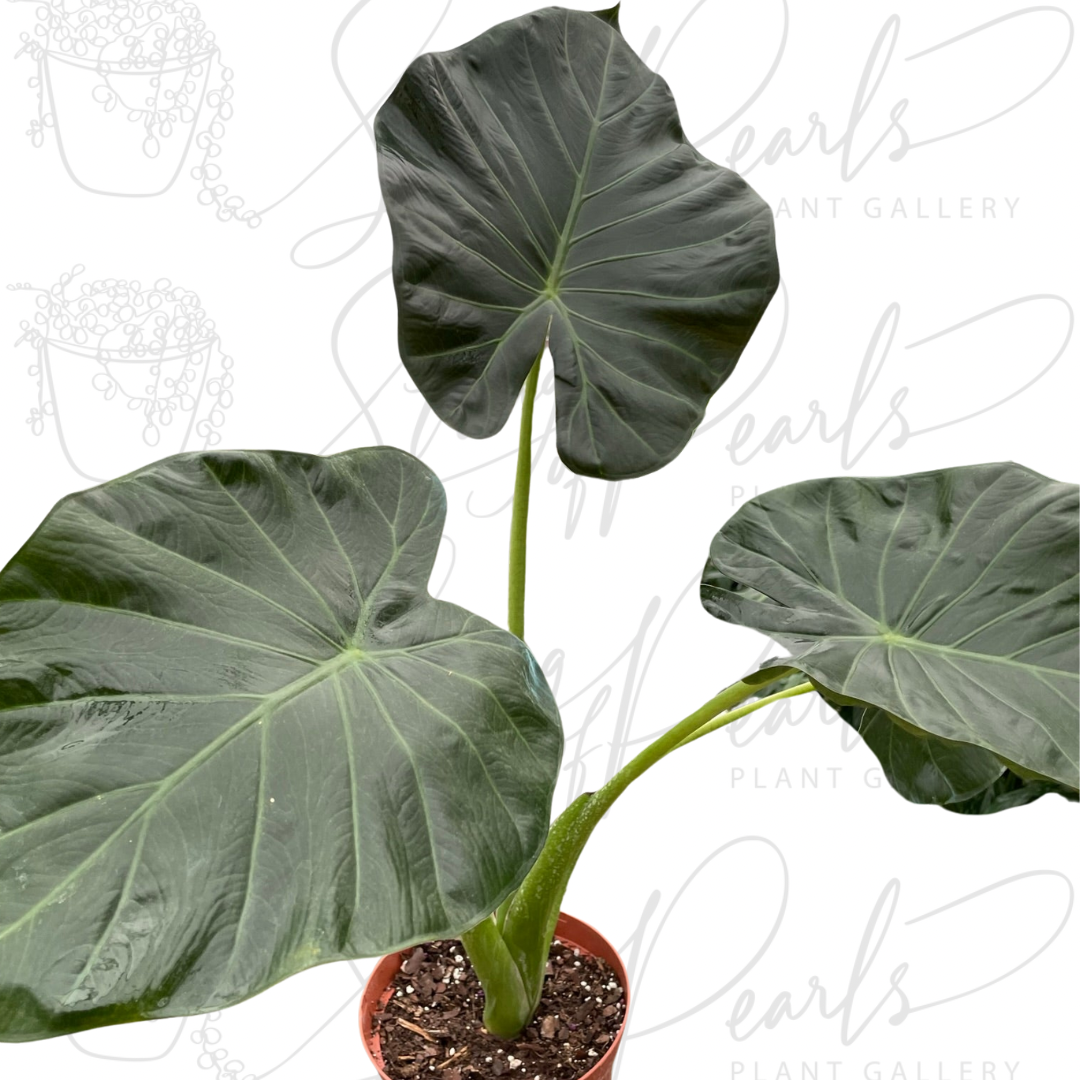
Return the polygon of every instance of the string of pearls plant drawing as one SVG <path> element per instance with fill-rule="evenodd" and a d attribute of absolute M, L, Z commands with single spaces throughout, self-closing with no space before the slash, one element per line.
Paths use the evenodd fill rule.
<path fill-rule="evenodd" d="M 217 161 L 226 124 L 233 114 L 233 71 L 222 64 L 220 49 L 196 5 L 180 0 L 35 0 L 38 20 L 33 32 L 23 32 L 17 56 L 28 55 L 37 67 L 29 82 L 37 97 L 37 110 L 26 132 L 35 148 L 44 145 L 48 129 L 54 132 L 62 162 L 73 182 L 94 193 L 130 197 L 155 196 L 171 189 L 194 145 L 197 151 L 189 173 L 200 185 L 198 202 L 214 208 L 220 221 L 238 220 L 256 228 L 262 221 L 257 211 L 245 208 L 244 198 L 230 194 Z"/>
<path fill-rule="evenodd" d="M 200 1069 L 213 1072 L 213 1080 L 257 1080 L 255 1074 L 245 1071 L 245 1064 L 238 1059 L 230 1058 L 228 1050 L 217 1045 L 222 1039 L 220 1030 L 213 1026 L 222 1016 L 222 1012 L 211 1012 L 205 1016 L 201 1027 L 191 1033 L 191 1041 L 202 1048 L 197 1058 L 197 1064 Z"/>
<path fill-rule="evenodd" d="M 74 459 L 64 433 L 54 377 L 54 352 L 91 361 L 95 370 L 90 383 L 106 402 L 118 401 L 143 415 L 142 441 L 149 447 L 158 447 L 164 431 L 186 416 L 178 451 L 209 448 L 219 444 L 226 411 L 233 403 L 233 359 L 222 353 L 214 321 L 207 317 L 197 294 L 162 278 L 146 289 L 136 280 L 109 278 L 72 284 L 86 268 L 79 264 L 48 289 L 36 288 L 26 282 L 8 287 L 37 293 L 34 319 L 23 321 L 16 345 L 28 343 L 37 353 L 28 373 L 36 380 L 36 401 L 26 421 L 35 435 L 41 435 L 51 419 L 69 464 L 84 477 L 92 478 Z"/>

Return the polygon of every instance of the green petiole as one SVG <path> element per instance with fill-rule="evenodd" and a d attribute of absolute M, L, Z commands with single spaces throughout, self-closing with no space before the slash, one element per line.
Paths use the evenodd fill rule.
<path fill-rule="evenodd" d="M 773 694 L 716 717 L 700 728 L 681 742 L 677 748 L 684 746 L 711 732 L 729 724 L 766 706 L 781 700 L 813 692 L 815 688 L 811 683 L 806 682 Z"/>
<path fill-rule="evenodd" d="M 545 349 L 543 345 L 526 380 L 523 394 L 516 476 L 512 511 L 509 568 L 508 611 L 508 629 L 518 637 L 524 639 L 524 619 L 528 514 L 531 483 L 531 469 L 533 413 L 541 360 Z"/>
<path fill-rule="evenodd" d="M 489 1032 L 505 1040 L 517 1036 L 533 1016 L 540 999 L 550 945 L 569 878 L 591 834 L 616 799 L 639 776 L 676 749 L 772 703 L 814 690 L 809 682 L 742 704 L 762 687 L 790 675 L 790 669 L 779 668 L 766 680 L 740 681 L 722 691 L 650 744 L 596 792 L 583 794 L 553 823 L 542 851 L 519 888 L 500 905 L 496 913 L 460 936 L 485 992 L 484 1024 Z M 529 497 L 531 484 L 532 422 L 542 349 L 524 385 L 510 540 L 508 627 L 523 639 Z"/>
<path fill-rule="evenodd" d="M 517 891 L 500 906 L 498 913 L 462 937 L 479 974 L 482 968 L 497 973 L 506 971 L 506 956 L 512 960 L 517 975 L 508 979 L 514 991 L 505 986 L 484 987 L 490 1006 L 485 1008 L 484 1021 L 489 1032 L 503 1038 L 514 1038 L 529 1021 L 539 1003 L 550 945 L 568 881 L 591 833 L 614 802 L 633 781 L 674 750 L 749 713 L 784 698 L 808 692 L 814 688 L 807 683 L 738 707 L 767 683 L 740 681 L 720 692 L 648 746 L 596 792 L 583 794 L 553 823 L 543 850 Z M 780 668 L 768 682 L 777 681 L 791 672 Z M 519 978 L 523 994 L 517 992 Z"/>

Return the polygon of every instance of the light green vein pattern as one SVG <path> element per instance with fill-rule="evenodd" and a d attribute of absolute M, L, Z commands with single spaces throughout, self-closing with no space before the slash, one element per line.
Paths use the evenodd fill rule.
<path fill-rule="evenodd" d="M 1074 789 L 1080 786 L 1078 723 L 1077 489 L 1010 463 L 965 467 L 897 477 L 808 481 L 761 495 L 742 508 L 716 536 L 702 580 L 702 602 L 716 617 L 752 626 L 779 641 L 791 654 L 781 662 L 804 671 L 825 688 L 907 722 L 942 743 L 930 748 L 907 747 L 914 771 L 920 761 L 944 777 L 938 758 L 948 753 L 963 781 L 990 783 L 996 774 L 988 759 L 960 755 L 945 742 L 983 748 L 1005 761 Z M 891 735 L 878 744 L 888 755 Z"/>
<path fill-rule="evenodd" d="M 307 966 L 341 958 L 380 954 L 408 943 L 461 932 L 498 904 L 525 874 L 545 835 L 562 742 L 555 703 L 534 660 L 516 637 L 426 592 L 446 513 L 443 488 L 427 467 L 401 451 L 375 448 L 325 458 L 274 452 L 182 455 L 61 502 L 0 575 L 0 1038 L 19 1041 L 134 1019 L 181 1015 L 225 1007 Z"/>
<path fill-rule="evenodd" d="M 666 464 L 683 450 L 711 396 L 729 375 L 779 282 L 770 209 L 737 175 L 703 158 L 684 137 L 667 83 L 639 59 L 607 16 L 551 8 L 500 24 L 458 49 L 417 58 L 375 119 L 380 175 L 395 244 L 394 273 L 403 361 L 439 418 L 474 438 L 490 436 L 506 423 L 524 379 L 547 339 L 554 362 L 558 451 L 572 471 L 613 479 L 642 475 Z"/>

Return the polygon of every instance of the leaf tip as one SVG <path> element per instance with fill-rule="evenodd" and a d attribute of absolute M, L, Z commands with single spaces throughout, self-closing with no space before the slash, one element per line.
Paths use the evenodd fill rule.
<path fill-rule="evenodd" d="M 595 16 L 603 20 L 621 32 L 619 24 L 619 14 L 621 5 L 621 1 L 610 8 L 592 12 Z"/>

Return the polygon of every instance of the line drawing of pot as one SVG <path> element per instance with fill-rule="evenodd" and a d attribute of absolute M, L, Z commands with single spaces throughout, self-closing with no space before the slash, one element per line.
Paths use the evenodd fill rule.
<path fill-rule="evenodd" d="M 223 65 L 220 51 L 197 6 L 184 0 L 15 0 L 36 3 L 38 22 L 32 33 L 21 33 L 22 46 L 15 56 L 27 55 L 36 63 L 36 73 L 28 82 L 37 95 L 37 111 L 26 132 L 35 148 L 44 145 L 47 130 L 53 130 L 63 168 L 75 184 L 91 193 L 128 198 L 156 197 L 171 189 L 190 158 L 190 175 L 200 183 L 199 202 L 215 208 L 220 221 L 238 220 L 257 228 L 261 217 L 220 182 L 221 170 L 214 160 L 220 155 L 226 122 L 233 116 L 233 71 Z"/>
<path fill-rule="evenodd" d="M 23 332 L 14 345 L 29 344 L 36 353 L 28 372 L 36 383 L 36 400 L 25 423 L 40 437 L 52 422 L 65 460 L 78 475 L 95 483 L 114 474 L 116 454 L 130 454 L 130 437 L 138 433 L 144 445 L 169 454 L 218 446 L 226 412 L 233 403 L 233 359 L 223 352 L 214 322 L 207 317 L 197 294 L 162 278 L 146 289 L 136 280 L 109 278 L 72 284 L 86 269 L 80 263 L 46 290 L 24 283 L 9 285 L 9 290 L 36 292 L 36 314 L 19 325 Z M 127 415 L 117 414 L 116 405 L 123 404 Z"/>

